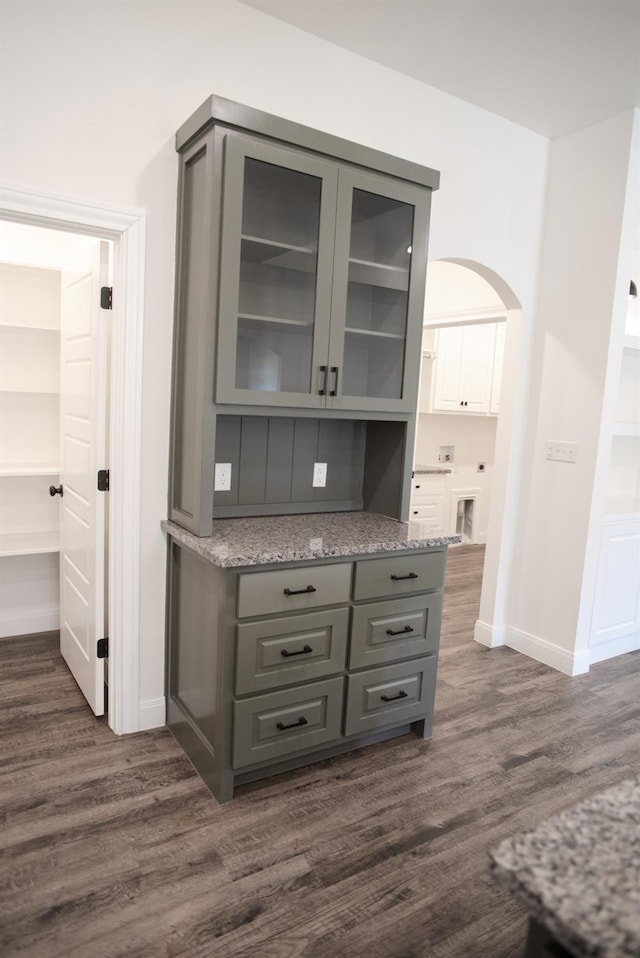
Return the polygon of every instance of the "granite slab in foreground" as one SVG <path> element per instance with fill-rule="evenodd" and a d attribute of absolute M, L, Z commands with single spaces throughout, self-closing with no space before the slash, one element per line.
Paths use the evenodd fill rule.
<path fill-rule="evenodd" d="M 492 854 L 492 871 L 529 909 L 532 915 L 578 958 L 640 958 L 640 776 L 636 776 L 548 820 L 535 829 L 504 841 Z"/>
<path fill-rule="evenodd" d="M 452 469 L 447 467 L 430 465 L 415 465 L 413 470 L 414 476 L 421 475 L 446 475 L 451 473 Z"/>
<path fill-rule="evenodd" d="M 169 521 L 161 522 L 163 530 L 174 539 L 220 567 L 228 568 L 344 556 L 360 555 L 435 547 L 460 543 L 461 539 L 458 535 L 425 537 L 421 522 L 401 522 L 376 514 L 361 512 L 347 512 L 300 515 L 221 519 L 214 520 L 211 537 L 198 537 Z"/>

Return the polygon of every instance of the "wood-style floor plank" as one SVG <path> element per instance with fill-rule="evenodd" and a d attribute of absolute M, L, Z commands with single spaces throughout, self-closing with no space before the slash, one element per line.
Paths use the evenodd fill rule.
<path fill-rule="evenodd" d="M 0 821 L 0 948 L 4 958 L 358 958 L 514 958 L 523 953 L 526 913 L 490 876 L 488 853 L 500 840 L 640 771 L 640 653 L 596 665 L 588 675 L 571 679 L 509 649 L 487 650 L 472 641 L 481 585 L 483 547 L 462 547 L 449 554 L 433 740 L 428 742 L 409 736 L 240 788 L 232 804 L 218 807 L 166 729 L 118 738 L 90 713 L 57 651 L 57 636 L 49 634 L 0 641 Z"/>

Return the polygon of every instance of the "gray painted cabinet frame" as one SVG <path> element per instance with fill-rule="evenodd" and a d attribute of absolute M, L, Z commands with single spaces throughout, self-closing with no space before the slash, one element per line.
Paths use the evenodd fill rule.
<path fill-rule="evenodd" d="M 176 140 L 180 156 L 178 208 L 176 302 L 172 387 L 170 517 L 199 536 L 210 535 L 215 515 L 243 515 L 353 508 L 353 503 L 325 502 L 267 503 L 264 507 L 239 504 L 217 511 L 212 490 L 218 416 L 315 417 L 360 421 L 367 427 L 361 479 L 363 508 L 401 519 L 408 519 L 412 446 L 414 432 L 430 194 L 438 185 L 438 174 L 433 170 L 216 97 L 210 97 L 180 129 Z M 357 189 L 377 191 L 416 205 L 404 365 L 404 386 L 402 399 L 336 396 L 316 408 L 318 382 L 313 372 L 310 394 L 241 393 L 229 379 L 233 374 L 233 324 L 228 318 L 237 293 L 232 290 L 232 252 L 238 248 L 229 219 L 234 192 L 241 188 L 241 175 L 234 160 L 243 152 L 281 161 L 322 175 L 329 200 L 338 186 L 338 200 L 323 211 L 316 312 L 331 316 L 327 323 L 318 317 L 313 359 L 314 369 L 326 363 L 317 361 L 326 350 L 327 364 L 343 370 L 344 322 L 337 311 L 348 280 L 347 271 L 349 222 L 345 197 Z M 325 276 L 332 258 L 331 289 Z"/>
<path fill-rule="evenodd" d="M 170 538 L 168 576 L 167 723 L 218 802 L 228 802 L 239 785 L 412 731 L 422 738 L 431 736 L 446 547 L 245 568 L 222 569 Z M 428 623 L 423 619 L 424 641 L 372 663 L 361 662 L 348 651 L 362 647 L 358 635 L 345 635 L 346 622 L 354 622 L 358 608 L 370 617 L 376 604 L 381 616 L 396 611 L 390 631 L 402 630 L 404 621 L 415 627 L 414 607 L 430 608 Z M 274 595 L 288 581 L 326 581 L 328 591 L 323 604 L 305 609 L 298 602 L 284 617 L 274 604 Z M 368 595 L 365 604 L 354 598 L 355 571 L 369 565 L 377 566 L 389 583 L 379 604 Z M 420 592 L 396 592 L 390 573 L 413 561 L 418 569 L 426 556 L 433 571 Z M 323 666 L 317 671 L 311 663 L 297 665 L 299 651 L 317 646 Z M 274 655 L 264 660 L 259 641 L 279 643 Z M 297 662 L 290 678 L 276 663 L 292 656 Z M 252 579 L 248 600 L 238 606 L 242 579 Z M 335 630 L 334 643 L 321 638 L 328 627 Z M 271 672 L 263 679 L 255 667 L 262 662 Z M 284 727 L 275 734 L 273 728 L 279 721 Z M 278 589 L 272 589 L 273 576 L 278 580 Z M 346 597 L 342 583 L 349 583 Z"/>

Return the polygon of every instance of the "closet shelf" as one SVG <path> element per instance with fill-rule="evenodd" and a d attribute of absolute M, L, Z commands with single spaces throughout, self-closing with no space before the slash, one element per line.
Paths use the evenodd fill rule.
<path fill-rule="evenodd" d="M 51 553 L 59 552 L 59 532 L 32 532 L 28 533 L 0 534 L 0 556 L 15 556 Z"/>
<path fill-rule="evenodd" d="M 17 463 L 13 464 L 0 465 L 0 477 L 35 477 L 40 476 L 47 477 L 49 476 L 54 477 L 59 475 L 60 469 L 59 465 L 50 463 L 38 464 L 26 464 Z"/>
<path fill-rule="evenodd" d="M 43 333 L 55 335 L 57 338 L 60 334 L 60 329 L 56 327 L 37 325 L 29 325 L 0 321 L 0 334 L 6 332 L 10 335 L 14 335 L 16 332 L 28 336 L 41 336 Z"/>

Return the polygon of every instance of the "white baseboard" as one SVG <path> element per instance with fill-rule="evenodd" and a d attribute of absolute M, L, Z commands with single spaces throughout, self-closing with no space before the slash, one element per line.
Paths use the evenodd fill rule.
<path fill-rule="evenodd" d="M 164 726 L 166 723 L 166 707 L 165 696 L 140 702 L 139 709 L 139 731 L 143 731 Z"/>
<path fill-rule="evenodd" d="M 0 612 L 0 638 L 5 638 L 41 632 L 54 631 L 60 629 L 60 616 L 59 605 L 40 608 L 26 608 Z"/>
<path fill-rule="evenodd" d="M 477 620 L 474 627 L 474 640 L 480 644 L 490 648 L 499 647 L 505 645 L 504 641 L 497 633 L 497 632 L 491 624 Z"/>
<path fill-rule="evenodd" d="M 599 643 L 595 646 L 590 647 L 589 652 L 589 660 L 591 664 L 597 663 L 630 652 L 640 650 L 640 631 L 633 634 L 617 638 L 605 643 Z"/>
<path fill-rule="evenodd" d="M 517 628 L 509 627 L 506 635 L 505 644 L 509 647 L 570 676 L 588 673 L 590 661 L 588 652 L 573 653 L 566 650 L 549 641 L 525 632 Z"/>

